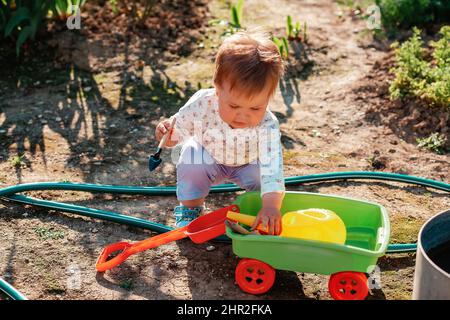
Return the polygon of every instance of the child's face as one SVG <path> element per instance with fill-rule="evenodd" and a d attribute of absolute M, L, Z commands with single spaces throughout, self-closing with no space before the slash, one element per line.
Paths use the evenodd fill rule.
<path fill-rule="evenodd" d="M 236 87 L 232 91 L 228 90 L 230 86 L 228 81 L 224 81 L 223 86 L 216 86 L 216 92 L 219 102 L 219 114 L 223 121 L 224 121 L 233 128 L 244 128 L 256 126 L 260 123 L 264 116 L 270 98 L 268 89 L 264 90 L 250 98 L 246 97 L 243 93 L 242 95 Z"/>

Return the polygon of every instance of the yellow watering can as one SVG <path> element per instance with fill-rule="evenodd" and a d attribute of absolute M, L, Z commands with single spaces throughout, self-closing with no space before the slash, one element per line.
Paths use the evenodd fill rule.
<path fill-rule="evenodd" d="M 287 237 L 336 243 L 340 244 L 344 244 L 346 239 L 346 228 L 341 218 L 332 211 L 325 209 L 310 208 L 310 209 L 287 212 L 282 216 L 282 231 L 280 236 Z M 227 216 L 228 219 L 250 226 L 254 223 L 256 217 L 254 216 L 228 211 Z M 259 228 L 257 230 L 267 231 Z"/>

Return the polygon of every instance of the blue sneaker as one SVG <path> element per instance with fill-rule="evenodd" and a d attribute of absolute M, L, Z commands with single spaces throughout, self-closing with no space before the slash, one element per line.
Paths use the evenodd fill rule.
<path fill-rule="evenodd" d="M 174 210 L 174 214 L 176 219 L 176 227 L 179 228 L 183 227 L 187 225 L 192 221 L 198 217 L 203 210 L 204 208 L 203 206 L 199 207 L 194 207 L 190 208 L 186 206 L 180 205 L 181 206 L 176 206 Z"/>

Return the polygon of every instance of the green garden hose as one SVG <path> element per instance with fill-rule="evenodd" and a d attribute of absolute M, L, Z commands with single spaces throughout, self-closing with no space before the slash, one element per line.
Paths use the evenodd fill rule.
<path fill-rule="evenodd" d="M 26 297 L 11 285 L 7 282 L 1 278 L 0 279 L 0 290 L 2 291 L 12 299 L 15 300 L 28 300 Z"/>
<path fill-rule="evenodd" d="M 150 230 L 161 233 L 173 230 L 172 227 L 142 219 L 108 211 L 64 203 L 38 199 L 16 194 L 21 192 L 43 190 L 65 190 L 117 194 L 140 195 L 176 195 L 176 186 L 152 187 L 144 187 L 122 186 L 87 184 L 63 182 L 44 182 L 42 183 L 30 183 L 7 187 L 0 190 L 0 198 L 9 201 L 20 203 L 77 214 L 93 218 L 110 221 Z M 450 184 L 423 178 L 401 174 L 378 172 L 373 172 L 356 171 L 352 172 L 337 172 L 289 177 L 285 179 L 286 186 L 307 183 L 335 180 L 360 179 L 381 180 L 403 182 L 450 192 Z M 23 295 L 5 281 L 0 278 L 0 290 L 4 292 L 13 299 L 18 300 L 27 299 Z M 407 244 L 392 244 L 388 246 L 387 253 L 400 253 L 413 252 L 417 249 L 415 243 Z M 224 184 L 211 187 L 211 193 L 217 193 L 241 191 L 243 189 L 234 184 Z M 222 236 L 214 240 L 223 241 L 231 241 L 226 236 Z"/>

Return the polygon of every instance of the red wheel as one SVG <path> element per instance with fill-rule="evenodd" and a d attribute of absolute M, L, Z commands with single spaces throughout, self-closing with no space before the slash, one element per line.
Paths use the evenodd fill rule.
<path fill-rule="evenodd" d="M 252 294 L 262 294 L 268 291 L 273 286 L 275 279 L 275 269 L 269 265 L 261 261 L 254 259 L 248 259 L 246 258 L 241 260 L 238 264 L 236 268 L 235 275 L 235 279 L 238 285 L 242 291 Z"/>
<path fill-rule="evenodd" d="M 329 282 L 329 292 L 333 299 L 338 300 L 363 300 L 367 297 L 368 293 L 368 287 L 367 278 L 365 274 L 360 272 L 342 272 L 331 275 Z"/>

